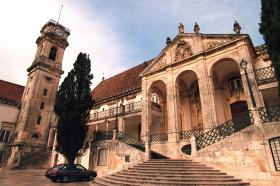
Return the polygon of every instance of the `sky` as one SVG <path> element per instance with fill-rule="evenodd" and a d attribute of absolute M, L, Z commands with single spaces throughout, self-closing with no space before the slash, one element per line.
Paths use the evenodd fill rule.
<path fill-rule="evenodd" d="M 52 19 L 57 20 L 62 3 L 63 7 L 59 22 L 63 25 L 70 29 L 71 34 L 68 39 L 69 45 L 66 50 L 64 55 L 63 64 L 64 75 L 62 77 L 61 82 L 72 68 L 79 52 L 83 52 L 90 55 L 92 72 L 94 76 L 92 88 L 96 86 L 102 79 L 103 75 L 107 78 L 157 56 L 165 46 L 166 37 L 174 38 L 178 33 L 178 26 L 181 21 L 185 27 L 185 32 L 193 32 L 193 26 L 196 21 L 199 24 L 201 33 L 233 33 L 233 24 L 236 19 L 242 28 L 241 33 L 246 33 L 250 35 L 254 45 L 259 45 L 264 43 L 263 39 L 258 30 L 259 28 L 261 4 L 260 0 L 156 0 L 43 0 L 0 0 L 0 79 L 22 85 L 25 85 L 27 78 L 27 73 L 26 69 L 30 66 L 34 58 L 37 46 L 35 42 L 40 33 L 40 29 L 48 20 Z"/>

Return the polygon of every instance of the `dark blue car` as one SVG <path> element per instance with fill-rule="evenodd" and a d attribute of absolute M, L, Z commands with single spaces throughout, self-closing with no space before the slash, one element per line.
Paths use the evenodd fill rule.
<path fill-rule="evenodd" d="M 94 179 L 97 175 L 95 171 L 92 171 L 88 170 L 81 165 L 79 164 L 60 164 L 48 169 L 45 175 L 46 177 L 50 179 L 54 182 L 60 181 L 65 182 L 82 180 L 86 180 L 90 181 Z"/>

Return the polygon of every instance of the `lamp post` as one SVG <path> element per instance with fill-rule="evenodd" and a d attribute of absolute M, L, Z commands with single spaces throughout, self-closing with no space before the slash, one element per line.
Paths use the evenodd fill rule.
<path fill-rule="evenodd" d="M 251 85 L 249 81 L 247 70 L 247 66 L 248 62 L 243 59 L 242 59 L 240 63 L 240 67 L 244 70 L 247 84 L 249 89 L 250 96 L 252 103 L 252 104 L 254 108 L 256 107 L 256 103 L 254 98 L 252 90 Z"/>
<path fill-rule="evenodd" d="M 118 101 L 117 103 L 116 112 L 115 116 L 116 114 L 115 121 L 115 125 L 114 129 L 117 130 L 118 130 Z"/>

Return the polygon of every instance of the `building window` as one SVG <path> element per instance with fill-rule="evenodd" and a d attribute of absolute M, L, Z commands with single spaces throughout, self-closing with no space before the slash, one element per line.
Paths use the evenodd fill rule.
<path fill-rule="evenodd" d="M 151 102 L 159 104 L 159 97 L 155 94 L 154 93 L 151 97 Z"/>
<path fill-rule="evenodd" d="M 0 151 L 0 166 L 3 162 L 5 157 L 5 151 Z"/>
<path fill-rule="evenodd" d="M 48 90 L 49 89 L 44 89 L 43 94 L 45 96 L 47 96 Z"/>
<path fill-rule="evenodd" d="M 46 103 L 42 102 L 41 101 L 40 108 L 42 111 L 44 108 L 44 104 Z"/>
<path fill-rule="evenodd" d="M 7 143 L 9 142 L 9 140 L 11 132 L 6 130 L 1 130 L 0 133 L 0 142 Z"/>
<path fill-rule="evenodd" d="M 101 166 L 106 166 L 107 164 L 107 156 L 108 150 L 105 148 L 103 148 L 99 150 L 98 155 L 98 165 Z"/>
<path fill-rule="evenodd" d="M 57 52 L 57 48 L 56 47 L 52 47 L 49 54 L 49 59 L 54 60 L 56 59 Z"/>
<path fill-rule="evenodd" d="M 38 134 L 34 134 L 30 137 L 34 139 L 39 139 L 39 135 Z"/>
<path fill-rule="evenodd" d="M 42 117 L 40 116 L 38 116 L 37 120 L 36 124 L 37 123 L 38 126 L 41 122 Z"/>
<path fill-rule="evenodd" d="M 229 86 L 231 91 L 238 90 L 239 90 L 243 89 L 241 80 L 238 76 L 237 78 L 233 78 L 230 80 L 229 81 Z"/>
<path fill-rule="evenodd" d="M 276 138 L 269 139 L 269 142 L 272 154 L 275 167 L 276 171 L 280 171 L 280 136 L 278 137 L 274 137 Z"/>

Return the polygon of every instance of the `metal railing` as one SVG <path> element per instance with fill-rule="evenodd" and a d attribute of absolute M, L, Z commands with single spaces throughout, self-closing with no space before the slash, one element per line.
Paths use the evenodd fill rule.
<path fill-rule="evenodd" d="M 255 70 L 255 74 L 257 83 L 262 84 L 260 83 L 265 83 L 269 82 L 274 81 L 276 80 L 275 76 L 275 72 L 273 67 L 271 66 L 267 67 L 266 67 Z"/>
<path fill-rule="evenodd" d="M 162 106 L 157 103 L 153 102 L 151 102 L 151 105 L 152 109 L 156 110 L 161 112 L 162 110 Z"/>
<path fill-rule="evenodd" d="M 157 134 L 151 134 L 150 137 L 150 141 L 153 142 L 159 142 L 168 141 L 168 134 L 166 133 L 159 133 Z"/>
<path fill-rule="evenodd" d="M 123 106 L 124 109 L 123 110 L 125 114 L 137 112 L 142 110 L 142 102 L 140 101 L 138 102 L 134 102 L 127 104 Z"/>
<path fill-rule="evenodd" d="M 141 112 L 142 108 L 142 102 L 140 101 L 138 102 L 134 102 L 126 104 L 116 108 L 113 108 L 99 112 L 94 112 L 96 113 L 91 114 L 91 119 L 94 120 L 104 119 L 106 118 L 115 117 L 117 113 L 117 115 L 124 115 L 132 113 Z M 151 107 L 155 110 L 162 111 L 162 109 L 161 105 L 152 102 Z"/>
<path fill-rule="evenodd" d="M 198 136 L 197 135 L 196 141 L 196 145 L 197 143 L 198 150 L 213 144 L 247 127 L 254 123 L 253 114 L 250 112 L 246 112 L 244 113 L 239 115 L 239 116 L 232 119 Z"/>
<path fill-rule="evenodd" d="M 102 132 L 96 132 L 93 134 L 93 138 L 92 141 L 99 141 L 108 140 L 112 140 L 113 138 L 113 131 L 106 131 Z"/>
<path fill-rule="evenodd" d="M 119 131 L 117 131 L 116 139 L 120 141 L 137 149 L 143 151 L 145 151 L 145 142 L 140 140 L 138 140 L 138 139 L 123 132 Z"/>
<path fill-rule="evenodd" d="M 280 105 L 271 105 L 273 106 L 268 106 L 259 108 L 258 111 L 261 119 L 263 123 L 272 122 L 280 121 Z"/>
<path fill-rule="evenodd" d="M 193 134 L 195 137 L 202 134 L 203 132 L 203 130 L 195 129 L 193 130 L 182 131 L 178 132 L 178 139 L 181 140 L 189 140 Z"/>

